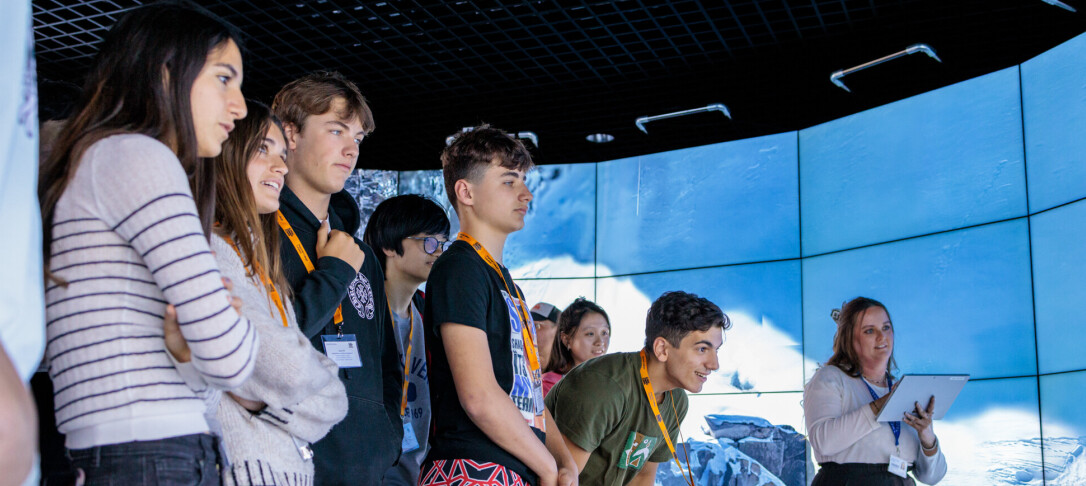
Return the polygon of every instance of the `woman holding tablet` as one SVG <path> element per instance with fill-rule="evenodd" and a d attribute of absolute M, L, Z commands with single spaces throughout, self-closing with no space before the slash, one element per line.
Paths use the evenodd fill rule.
<path fill-rule="evenodd" d="M 859 296 L 844 305 L 836 319 L 837 325 L 833 348 L 835 354 L 814 375 L 804 389 L 804 410 L 808 436 L 817 461 L 821 467 L 811 486 L 855 484 L 876 485 L 914 485 L 907 473 L 910 469 L 918 481 L 927 484 L 935 484 L 945 476 L 947 465 L 932 427 L 933 401 L 924 409 L 917 407 L 916 414 L 906 414 L 900 422 L 877 422 L 876 417 L 886 401 L 895 379 L 890 370 L 897 367 L 893 357 L 894 343 L 894 328 L 886 308 L 879 301 Z"/>

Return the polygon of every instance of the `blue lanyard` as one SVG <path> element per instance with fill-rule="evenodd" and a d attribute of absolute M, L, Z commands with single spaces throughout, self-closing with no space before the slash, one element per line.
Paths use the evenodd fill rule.
<path fill-rule="evenodd" d="M 895 446 L 899 446 L 899 439 L 901 431 L 901 421 L 896 421 L 892 422 L 888 422 L 895 438 Z M 880 398 L 873 389 L 867 382 L 866 379 L 861 378 L 863 382 L 869 391 L 874 401 Z M 889 391 L 893 389 L 893 383 L 891 378 L 887 377 L 888 382 L 887 383 Z"/>

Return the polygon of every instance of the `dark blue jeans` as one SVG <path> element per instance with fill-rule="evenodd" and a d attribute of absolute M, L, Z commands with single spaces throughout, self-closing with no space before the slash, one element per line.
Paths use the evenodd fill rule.
<path fill-rule="evenodd" d="M 74 467 L 82 469 L 86 475 L 86 486 L 140 485 L 183 486 L 218 486 L 220 482 L 218 467 L 219 457 L 216 437 L 205 434 L 199 434 L 158 440 L 125 443 L 68 451 Z"/>

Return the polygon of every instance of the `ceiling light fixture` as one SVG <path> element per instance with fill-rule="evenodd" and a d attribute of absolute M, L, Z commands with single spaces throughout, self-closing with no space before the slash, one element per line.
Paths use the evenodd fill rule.
<path fill-rule="evenodd" d="M 586 136 L 586 140 L 590 142 L 597 143 L 606 143 L 614 141 L 614 136 L 610 134 L 604 133 L 594 133 Z"/>
<path fill-rule="evenodd" d="M 852 92 L 841 80 L 844 76 L 882 63 L 916 53 L 923 53 L 938 62 L 942 62 L 933 49 L 926 44 L 914 44 L 901 51 L 846 69 L 834 72 L 830 77 L 831 82 L 835 85 L 843 89 L 847 92 Z"/>
<path fill-rule="evenodd" d="M 525 139 L 530 141 L 537 149 L 539 146 L 539 137 L 534 132 L 528 131 L 520 131 L 522 132 L 511 133 L 507 134 L 512 138 L 517 139 Z M 473 131 L 475 127 L 463 127 L 460 133 L 448 136 L 445 140 L 447 146 L 451 145 L 456 138 L 457 135 Z"/>
<path fill-rule="evenodd" d="M 1076 9 L 1061 1 L 1057 0 L 1041 0 L 1051 5 L 1059 7 L 1071 12 L 1076 12 Z"/>
<path fill-rule="evenodd" d="M 635 121 L 635 124 L 639 130 L 646 134 L 648 133 L 645 124 L 654 121 L 683 116 L 698 113 L 718 111 L 724 114 L 727 118 L 731 119 L 732 117 L 727 107 L 720 103 L 714 103 L 702 107 L 690 109 L 669 113 L 659 115 L 638 117 Z"/>

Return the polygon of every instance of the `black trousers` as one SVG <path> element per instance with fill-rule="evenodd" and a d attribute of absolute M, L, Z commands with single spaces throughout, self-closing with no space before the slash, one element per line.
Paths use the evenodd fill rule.
<path fill-rule="evenodd" d="M 863 464 L 853 463 L 841 464 L 831 462 L 820 464 L 821 468 L 810 486 L 916 486 L 912 477 L 902 478 L 893 474 L 888 471 L 888 464 Z"/>

